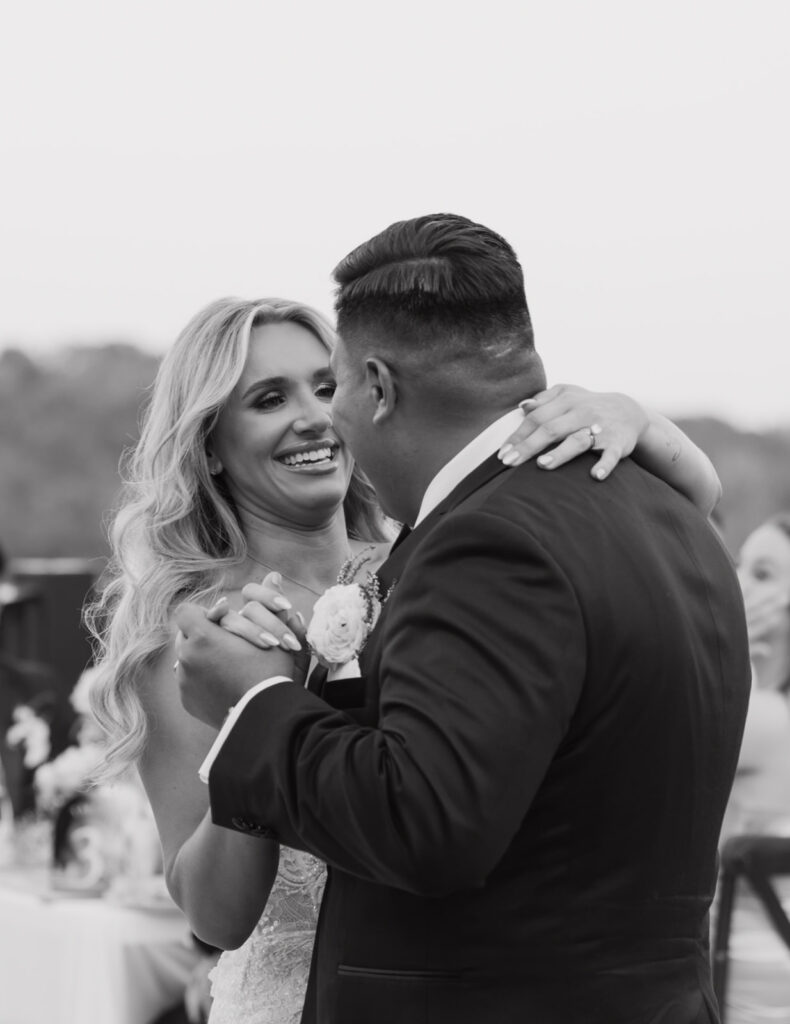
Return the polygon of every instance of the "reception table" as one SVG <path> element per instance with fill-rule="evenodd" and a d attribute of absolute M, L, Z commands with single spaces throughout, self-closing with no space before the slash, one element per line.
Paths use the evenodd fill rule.
<path fill-rule="evenodd" d="M 71 895 L 51 890 L 46 870 L 0 870 L 0 1023 L 5 1024 L 148 1024 L 180 999 L 188 973 L 197 960 L 185 920 L 174 904 L 164 899 L 141 901 L 136 905 L 123 904 L 104 897 Z"/>

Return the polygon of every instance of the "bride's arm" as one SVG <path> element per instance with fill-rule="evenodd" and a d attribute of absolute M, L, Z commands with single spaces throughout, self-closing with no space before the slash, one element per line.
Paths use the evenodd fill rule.
<path fill-rule="evenodd" d="M 182 708 L 172 666 L 176 657 L 171 645 L 159 659 L 141 686 L 141 696 L 149 725 L 149 739 L 138 769 L 153 809 L 163 849 L 166 879 L 169 891 L 186 916 L 195 934 L 205 942 L 223 949 L 237 948 L 249 936 L 260 918 L 276 874 L 279 851 L 276 842 L 249 836 L 211 824 L 208 789 L 198 778 L 198 769 L 217 733 L 187 714 Z"/>
<path fill-rule="evenodd" d="M 633 459 L 650 472 L 664 480 L 687 497 L 707 516 L 714 511 L 722 495 L 722 486 L 718 475 L 709 457 L 674 423 L 659 413 L 652 410 L 646 410 L 648 417 L 647 424 L 637 441 L 632 453 Z"/>
<path fill-rule="evenodd" d="M 500 451 L 500 457 L 509 465 L 518 465 L 555 443 L 555 448 L 537 458 L 541 468 L 554 469 L 594 447 L 600 456 L 590 472 L 597 480 L 605 479 L 621 459 L 630 455 L 642 466 L 686 496 L 707 516 L 711 513 L 721 497 L 721 484 L 711 461 L 676 425 L 659 413 L 646 409 L 633 399 L 623 394 L 591 392 L 573 385 L 556 385 L 523 404 L 525 420 Z M 589 431 L 593 424 L 601 428 L 595 435 Z"/>

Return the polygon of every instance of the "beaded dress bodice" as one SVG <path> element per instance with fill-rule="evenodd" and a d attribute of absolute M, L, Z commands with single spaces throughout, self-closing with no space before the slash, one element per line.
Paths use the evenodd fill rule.
<path fill-rule="evenodd" d="M 261 920 L 245 943 L 239 949 L 223 953 L 211 975 L 213 1003 L 208 1024 L 299 1024 L 307 984 L 319 907 L 326 877 L 325 865 L 309 854 L 281 846 L 278 873 Z"/>

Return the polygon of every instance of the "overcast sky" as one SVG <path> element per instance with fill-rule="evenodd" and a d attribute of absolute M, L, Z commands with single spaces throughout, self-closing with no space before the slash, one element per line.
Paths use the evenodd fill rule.
<path fill-rule="evenodd" d="M 332 311 L 331 267 L 355 245 L 395 220 L 440 210 L 463 213 L 505 234 L 521 256 L 538 343 L 552 380 L 626 391 L 669 413 L 714 413 L 748 428 L 790 424 L 790 156 L 790 4 L 785 0 L 553 0 L 290 3 L 178 0 L 132 3 L 44 0 L 13 6 L 0 38 L 0 343 L 38 354 L 66 344 L 123 339 L 162 352 L 193 312 L 218 295 L 285 295 Z"/>

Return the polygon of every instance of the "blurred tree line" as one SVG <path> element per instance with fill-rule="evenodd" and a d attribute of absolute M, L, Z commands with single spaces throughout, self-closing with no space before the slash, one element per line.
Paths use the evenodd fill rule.
<path fill-rule="evenodd" d="M 8 349 L 0 355 L 0 544 L 11 557 L 95 557 L 107 554 L 105 522 L 117 499 L 119 486 L 118 463 L 123 449 L 133 444 L 138 435 L 140 413 L 158 364 L 158 358 L 123 343 L 97 347 L 72 348 L 36 362 L 18 349 Z M 759 434 L 741 431 L 724 422 L 709 418 L 679 420 L 682 427 L 711 457 L 723 482 L 724 496 L 719 509 L 725 539 L 734 551 L 749 530 L 766 516 L 781 509 L 790 509 L 790 424 L 787 429 Z"/>
<path fill-rule="evenodd" d="M 122 451 L 137 440 L 140 409 L 156 372 L 158 359 L 127 345 L 114 344 L 101 347 L 72 348 L 37 362 L 18 350 L 8 349 L 0 355 L 0 543 L 10 557 L 90 557 L 107 555 L 104 521 L 117 500 L 119 488 L 118 463 Z"/>

